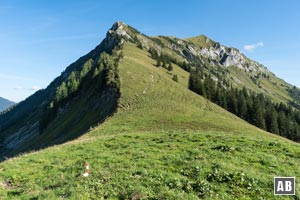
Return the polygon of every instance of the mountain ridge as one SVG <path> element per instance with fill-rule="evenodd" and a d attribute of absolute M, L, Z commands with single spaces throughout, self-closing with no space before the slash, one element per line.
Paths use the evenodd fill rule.
<path fill-rule="evenodd" d="M 247 57 L 234 47 L 227 47 L 216 42 L 206 36 L 198 36 L 209 40 L 212 44 L 208 48 L 202 45 L 198 46 L 195 44 L 191 44 L 190 39 L 181 39 L 174 37 L 164 37 L 166 36 L 150 37 L 146 36 L 140 33 L 137 37 L 146 49 L 154 48 L 159 52 L 170 55 L 181 61 L 185 61 L 202 60 L 208 66 L 215 70 L 222 67 L 230 72 L 228 78 L 234 80 L 229 80 L 235 87 L 242 89 L 244 86 L 253 91 L 260 93 L 264 93 L 277 103 L 284 102 L 292 104 L 295 99 L 297 99 L 297 105 L 299 105 L 299 89 L 296 91 L 298 98 L 291 97 L 293 92 L 289 91 L 295 87 L 279 78 L 265 66 Z M 247 73 L 240 72 L 237 70 L 243 70 Z M 236 62 L 242 59 L 242 63 Z M 217 59 L 211 59 L 212 56 Z M 245 80 L 240 80 L 242 78 Z"/>
<path fill-rule="evenodd" d="M 7 99 L 0 97 L 0 112 L 4 111 L 8 108 L 14 105 L 15 103 Z"/>
<path fill-rule="evenodd" d="M 115 82 L 118 78 L 115 71 L 118 61 L 122 56 L 115 52 L 122 50 L 122 46 L 127 42 L 135 43 L 140 48 L 149 51 L 155 48 L 158 54 L 175 57 L 172 62 L 179 65 L 189 63 L 192 68 L 203 67 L 206 73 L 211 73 L 212 79 L 217 80 L 222 76 L 226 77 L 226 81 L 238 88 L 246 87 L 257 92 L 262 92 L 277 102 L 283 102 L 287 103 L 293 99 L 288 92 L 281 88 L 292 86 L 284 82 L 280 82 L 278 78 L 271 74 L 265 67 L 247 58 L 238 51 L 233 48 L 226 47 L 204 36 L 197 36 L 208 45 L 206 47 L 192 43 L 194 39 L 180 39 L 173 37 L 157 36 L 159 37 L 150 37 L 143 34 L 122 22 L 115 22 L 107 32 L 106 37 L 95 49 L 68 66 L 64 72 L 52 82 L 49 85 L 46 89 L 39 91 L 35 94 L 19 104 L 9 112 L 0 116 L 0 135 L 2 138 L 2 156 L 14 155 L 29 149 L 37 149 L 76 138 L 93 126 L 112 114 L 116 111 L 117 104 L 119 95 L 116 88 L 115 94 L 111 94 L 109 89 L 104 96 L 96 97 L 93 91 L 97 88 L 87 86 L 95 81 L 102 86 L 103 81 L 110 81 Z M 87 121 L 82 125 L 75 124 L 79 115 L 74 105 L 84 103 L 88 106 L 93 107 L 98 98 L 105 99 L 106 105 L 110 108 L 108 96 L 113 95 L 114 105 L 108 113 L 100 116 L 95 113 L 91 120 L 87 110 L 82 107 L 82 114 L 86 116 Z M 243 58 L 244 61 L 240 63 L 240 66 L 228 66 L 227 59 L 232 57 L 231 61 L 237 60 Z M 83 97 L 86 90 L 91 97 L 95 97 L 94 102 Z M 74 113 L 68 115 L 73 116 L 72 120 L 68 119 L 67 112 Z M 94 76 L 100 76 L 101 81 L 97 82 Z M 29 114 L 24 121 L 21 121 L 22 116 Z M 34 138 L 37 142 L 24 142 Z M 105 55 L 101 53 L 112 54 L 116 56 Z M 108 60 L 117 60 L 114 64 Z M 269 80 L 273 81 L 277 84 L 270 84 Z M 245 77 L 246 82 L 239 77 Z M 16 144 L 20 145 L 20 148 L 16 148 Z M 80 87 L 80 81 L 84 86 Z M 116 46 L 118 50 L 113 50 Z M 268 92 L 271 87 L 272 92 Z M 233 58 L 237 55 L 237 59 Z M 100 113 L 100 105 L 98 107 Z"/>
<path fill-rule="evenodd" d="M 93 125 L 89 131 L 75 140 L 10 159 L 0 163 L 0 197 L 6 199 L 57 199 L 61 198 L 78 199 L 232 199 L 273 199 L 273 182 L 274 176 L 299 176 L 299 144 L 276 135 L 268 133 L 248 123 L 206 99 L 187 89 L 189 80 L 189 72 L 172 62 L 172 69 L 157 66 L 157 62 L 145 48 L 141 48 L 138 42 L 124 40 L 121 52 L 113 53 L 117 55 L 123 54 L 118 63 L 120 87 L 120 95 L 116 112 L 102 123 Z M 86 161 L 91 165 L 89 177 L 83 177 Z M 177 81 L 173 79 L 174 74 L 178 77 Z M 75 107 L 85 107 L 82 103 Z M 290 198 L 300 197 L 296 191 L 296 197 L 292 196 Z"/>
<path fill-rule="evenodd" d="M 108 31 L 105 39 L 94 49 L 71 64 L 56 78 L 44 89 L 38 91 L 34 94 L 18 104 L 8 112 L 4 113 L 0 116 L 0 131 L 1 143 L 0 147 L 2 151 L 0 154 L 1 158 L 12 156 L 24 151 L 43 148 L 47 146 L 63 142 L 72 138 L 75 138 L 87 131 L 89 127 L 100 122 L 112 113 L 116 106 L 119 94 L 117 90 L 111 85 L 114 78 L 109 76 L 114 72 L 115 64 L 108 61 L 111 57 L 105 52 L 112 53 L 113 48 L 117 45 L 119 39 L 113 32 Z M 84 101 L 86 105 L 77 109 L 75 105 Z M 93 108 L 94 114 L 86 112 L 88 107 Z M 76 123 L 80 117 L 85 118 L 80 123 Z M 89 84 L 96 84 L 93 88 L 89 88 Z M 104 110 L 99 110 L 102 105 Z M 51 132 L 48 131 L 51 127 Z M 85 96 L 89 97 L 88 100 Z"/>

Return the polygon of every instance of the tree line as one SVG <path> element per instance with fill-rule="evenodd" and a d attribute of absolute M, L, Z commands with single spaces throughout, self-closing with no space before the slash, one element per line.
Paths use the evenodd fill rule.
<path fill-rule="evenodd" d="M 174 63 L 190 73 L 189 82 L 189 89 L 199 94 L 248 122 L 264 130 L 277 134 L 295 141 L 300 141 L 300 113 L 298 109 L 299 105 L 293 102 L 289 102 L 288 104 L 280 103 L 274 103 L 270 98 L 265 96 L 262 94 L 258 94 L 245 88 L 239 89 L 232 87 L 228 79 L 225 78 L 229 70 L 220 68 L 212 70 L 209 66 L 210 60 L 205 59 L 201 59 L 192 55 L 188 55 L 191 59 L 189 63 L 185 61 L 182 62 L 171 56 L 162 52 L 158 53 L 157 49 L 151 48 L 148 51 L 153 59 L 157 61 L 156 66 L 168 68 L 166 63 Z M 288 91 L 299 98 L 300 90 L 296 90 L 294 86 L 293 91 Z M 259 74 L 264 78 L 270 78 L 265 74 Z M 254 77 L 255 81 L 259 78 L 258 77 Z"/>
<path fill-rule="evenodd" d="M 191 70 L 188 67 L 190 66 L 185 62 L 181 62 L 171 56 L 168 55 L 161 52 L 159 55 L 158 51 L 153 48 L 149 48 L 148 52 L 150 53 L 152 59 L 156 60 L 156 67 L 162 67 L 166 69 L 170 72 L 174 70 L 172 63 L 174 63 L 181 67 L 182 68 L 187 71 Z M 178 78 L 177 74 L 173 74 L 172 79 L 173 81 L 178 82 Z"/>
<path fill-rule="evenodd" d="M 199 94 L 213 102 L 250 123 L 264 130 L 277 134 L 295 141 L 300 141 L 300 112 L 291 106 L 281 103 L 275 103 L 269 98 L 262 94 L 258 94 L 245 88 L 240 90 L 231 86 L 226 87 L 222 84 L 222 80 L 214 80 L 210 75 L 205 73 L 197 68 L 198 69 L 190 71 L 189 84 L 189 88 L 196 93 Z"/>
<path fill-rule="evenodd" d="M 54 97 L 48 106 L 44 107 L 43 116 L 40 121 L 39 126 L 39 130 L 41 134 L 43 131 L 57 115 L 59 108 L 64 107 L 68 101 L 75 97 L 79 94 L 81 90 L 85 90 L 85 87 L 95 87 L 96 91 L 101 92 L 105 87 L 118 88 L 120 87 L 119 75 L 118 70 L 118 65 L 119 61 L 123 56 L 122 52 L 118 54 L 117 50 L 112 50 L 111 55 L 105 52 L 101 53 L 98 60 L 90 59 L 85 62 L 80 70 L 72 71 L 68 76 L 56 89 Z"/>

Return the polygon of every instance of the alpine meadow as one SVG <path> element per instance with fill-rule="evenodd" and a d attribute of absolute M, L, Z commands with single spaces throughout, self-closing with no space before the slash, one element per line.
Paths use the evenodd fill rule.
<path fill-rule="evenodd" d="M 300 89 L 279 78 L 265 66 L 248 58 L 236 48 L 227 47 L 203 35 L 189 38 L 178 38 L 170 36 L 161 36 L 151 37 L 122 22 L 115 22 L 108 31 L 104 40 L 91 51 L 70 65 L 44 89 L 40 90 L 25 100 L 1 112 L 0 119 L 0 199 L 249 199 L 300 199 L 300 189 L 296 186 L 295 196 L 274 196 L 274 176 L 300 177 Z M 90 173 L 88 177 L 83 177 L 85 163 L 90 164 Z"/>

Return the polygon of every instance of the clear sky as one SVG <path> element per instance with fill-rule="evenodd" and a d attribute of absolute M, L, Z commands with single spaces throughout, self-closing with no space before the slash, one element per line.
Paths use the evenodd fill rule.
<path fill-rule="evenodd" d="M 300 1 L 296 0 L 191 0 L 115 0 L 111 1 L 89 0 L 25 0 L 0 0 L 0 96 L 18 102 L 22 100 L 40 88 L 44 88 L 70 64 L 78 58 L 91 50 L 102 41 L 107 31 L 115 21 L 122 21 L 136 28 L 145 34 L 150 36 L 161 35 L 170 35 L 182 38 L 204 34 L 216 41 L 228 46 L 236 47 L 249 57 L 265 65 L 279 77 L 296 86 L 300 86 L 300 28 L 299 24 L 300 16 Z"/>

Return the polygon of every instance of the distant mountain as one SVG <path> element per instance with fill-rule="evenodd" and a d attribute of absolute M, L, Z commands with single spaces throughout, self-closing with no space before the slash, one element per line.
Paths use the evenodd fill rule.
<path fill-rule="evenodd" d="M 14 102 L 8 100 L 1 97 L 0 98 L 0 112 L 4 111 L 6 109 L 15 104 Z"/>

